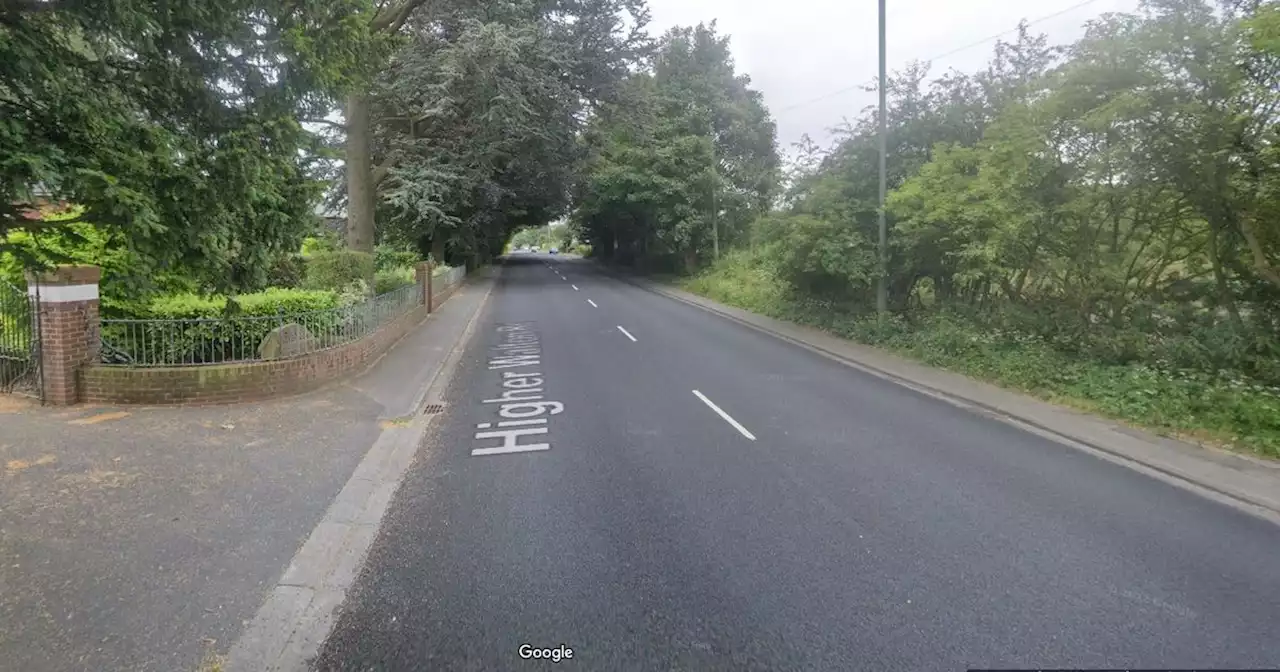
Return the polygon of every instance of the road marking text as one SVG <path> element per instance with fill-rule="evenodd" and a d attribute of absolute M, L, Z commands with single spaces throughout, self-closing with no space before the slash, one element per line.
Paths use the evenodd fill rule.
<path fill-rule="evenodd" d="M 475 440 L 501 440 L 501 445 L 473 449 L 470 454 L 478 456 L 544 451 L 551 449 L 550 443 L 521 443 L 521 437 L 545 435 L 549 433 L 548 416 L 557 415 L 563 412 L 565 406 L 561 402 L 544 400 L 544 376 L 540 372 L 512 371 L 505 370 L 541 366 L 541 350 L 538 337 L 528 324 L 503 324 L 497 327 L 501 341 L 492 350 L 488 363 L 489 371 L 501 370 L 502 392 L 496 397 L 482 400 L 481 404 L 496 404 L 499 421 L 477 423 Z"/>

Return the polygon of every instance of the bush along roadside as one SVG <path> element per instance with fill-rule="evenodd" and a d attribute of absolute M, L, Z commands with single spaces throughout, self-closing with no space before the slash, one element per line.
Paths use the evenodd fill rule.
<path fill-rule="evenodd" d="M 1114 363 L 1047 341 L 1043 336 L 992 324 L 994 319 L 939 309 L 883 317 L 856 313 L 835 303 L 797 297 L 771 271 L 768 265 L 743 255 L 733 255 L 698 275 L 675 281 L 680 288 L 720 302 L 771 317 L 816 327 L 863 344 L 874 346 L 938 367 L 1030 394 L 1037 397 L 1128 422 L 1167 435 L 1280 459 L 1280 387 L 1233 370 L 1207 371 L 1175 366 L 1163 361 Z"/>

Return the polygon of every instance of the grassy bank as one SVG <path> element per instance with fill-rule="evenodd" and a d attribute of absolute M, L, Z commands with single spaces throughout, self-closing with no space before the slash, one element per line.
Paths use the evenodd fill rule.
<path fill-rule="evenodd" d="M 1280 458 L 1280 388 L 1228 371 L 1207 372 L 1140 362 L 1117 364 L 1098 361 L 1047 343 L 1038 336 L 993 327 L 972 317 L 941 309 L 884 319 L 855 315 L 830 303 L 794 298 L 766 266 L 741 257 L 731 257 L 698 275 L 675 282 L 685 290 L 753 312 L 808 325 L 932 365 L 1057 402 L 1135 424 L 1159 433 L 1229 447 L 1272 458 Z"/>

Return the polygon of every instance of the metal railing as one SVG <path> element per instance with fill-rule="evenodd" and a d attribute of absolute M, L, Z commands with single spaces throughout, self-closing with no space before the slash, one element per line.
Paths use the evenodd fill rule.
<path fill-rule="evenodd" d="M 432 275 L 432 288 L 433 294 L 438 294 L 450 287 L 462 281 L 466 274 L 466 266 L 458 266 L 440 270 Z"/>
<path fill-rule="evenodd" d="M 18 392 L 31 393 L 35 396 L 42 396 L 42 383 L 40 374 L 41 358 L 39 334 L 39 323 L 38 300 L 16 287 L 0 281 L 0 392 Z"/>
<path fill-rule="evenodd" d="M 416 283 L 380 295 L 355 305 L 325 310 L 265 316 L 235 316 L 223 318 L 179 319 L 110 319 L 102 321 L 101 362 L 105 364 L 140 367 L 193 366 L 282 359 L 333 348 L 364 338 L 423 303 L 421 287 Z"/>

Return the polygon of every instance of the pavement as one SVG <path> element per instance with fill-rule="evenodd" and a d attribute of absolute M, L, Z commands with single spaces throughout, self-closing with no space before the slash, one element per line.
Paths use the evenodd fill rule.
<path fill-rule="evenodd" d="M 312 670 L 506 670 L 537 664 L 585 670 L 937 670 L 979 668 L 1260 668 L 1280 665 L 1280 566 L 1274 562 L 1280 534 L 1266 496 L 1280 486 L 1272 465 L 1168 445 L 1179 464 L 1162 470 L 1133 457 L 1124 436 L 1154 454 L 1163 445 L 1135 432 L 1096 433 L 1083 414 L 1053 417 L 1013 399 L 930 370 L 909 371 L 865 352 L 866 363 L 814 334 L 771 332 L 742 315 L 618 279 L 595 263 L 561 256 L 511 255 L 440 400 L 443 407 L 387 510 L 365 561 Z"/>
<path fill-rule="evenodd" d="M 306 395 L 246 405 L 193 407 L 39 407 L 0 397 L 0 669 L 27 672 L 91 670 L 174 671 L 212 668 L 241 635 L 338 496 L 380 441 L 405 432 L 401 418 L 417 410 L 429 385 L 483 301 L 492 282 L 480 276 L 457 293 L 362 375 Z M 396 480 L 400 474 L 382 473 L 380 478 Z"/>

